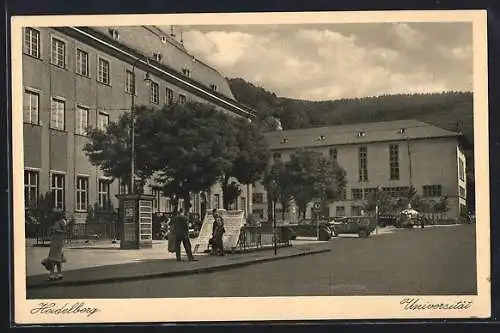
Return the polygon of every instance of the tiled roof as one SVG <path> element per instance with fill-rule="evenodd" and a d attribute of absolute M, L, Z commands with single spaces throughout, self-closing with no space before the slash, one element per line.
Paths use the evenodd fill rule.
<path fill-rule="evenodd" d="M 118 42 L 147 56 L 151 59 L 154 59 L 154 53 L 161 53 L 161 58 L 160 63 L 171 68 L 181 74 L 185 67 L 190 71 L 190 78 L 203 84 L 209 88 L 212 84 L 217 86 L 217 92 L 233 100 L 235 99 L 231 91 L 227 80 L 216 70 L 208 65 L 197 59 L 186 50 L 181 43 L 171 37 L 163 31 L 153 26 L 117 26 L 113 27 L 88 27 L 105 35 L 111 36 L 110 28 L 118 31 L 119 37 Z"/>
<path fill-rule="evenodd" d="M 264 133 L 271 150 L 307 147 L 314 147 L 377 142 L 390 141 L 396 141 L 406 139 L 434 138 L 459 136 L 460 133 L 452 132 L 418 120 L 411 119 L 407 120 L 403 120 L 380 122 L 351 124 L 327 127 L 321 127 Z"/>

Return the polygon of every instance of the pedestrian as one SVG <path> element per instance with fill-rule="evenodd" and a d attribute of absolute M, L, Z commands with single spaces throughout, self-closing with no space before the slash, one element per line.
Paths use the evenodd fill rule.
<path fill-rule="evenodd" d="M 181 242 L 183 245 L 189 261 L 195 261 L 192 253 L 190 240 L 189 235 L 188 220 L 184 213 L 183 209 L 181 208 L 176 216 L 172 220 L 173 233 L 175 238 L 175 246 L 176 260 L 181 262 Z"/>
<path fill-rule="evenodd" d="M 225 232 L 223 219 L 221 214 L 219 214 L 214 208 L 213 212 L 214 220 L 212 236 L 213 242 L 213 249 L 215 254 L 221 256 L 225 255 L 224 254 L 223 239 L 222 240 L 223 235 Z"/>
<path fill-rule="evenodd" d="M 55 222 L 51 228 L 51 237 L 50 244 L 49 253 L 48 257 L 42 260 L 42 264 L 49 272 L 49 276 L 48 280 L 60 280 L 63 278 L 62 269 L 62 263 L 66 262 L 63 249 L 66 232 L 66 228 L 68 223 L 66 218 L 64 212 L 60 212 L 57 216 L 57 218 Z M 57 269 L 57 274 L 55 273 L 55 269 Z"/>

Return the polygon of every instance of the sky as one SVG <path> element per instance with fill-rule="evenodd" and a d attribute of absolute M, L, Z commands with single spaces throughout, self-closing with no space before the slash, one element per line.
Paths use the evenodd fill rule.
<path fill-rule="evenodd" d="M 184 45 L 189 52 L 219 70 L 222 75 L 231 78 L 239 77 L 283 97 L 311 100 L 326 100 L 355 97 L 375 96 L 385 94 L 455 91 L 472 91 L 472 23 L 405 23 L 371 23 L 287 25 L 253 25 L 183 26 Z"/>

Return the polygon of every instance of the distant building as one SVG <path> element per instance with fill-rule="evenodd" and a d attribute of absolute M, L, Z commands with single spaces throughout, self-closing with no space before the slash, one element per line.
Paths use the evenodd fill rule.
<path fill-rule="evenodd" d="M 448 197 L 449 209 L 445 216 L 449 218 L 457 218 L 462 210 L 466 210 L 466 160 L 464 155 L 460 133 L 451 132 L 417 120 L 392 121 L 281 131 L 266 133 L 266 138 L 272 152 L 272 159 L 286 161 L 298 149 L 304 148 L 317 151 L 336 161 L 346 171 L 347 184 L 343 199 L 332 203 L 329 208 L 328 216 L 352 216 L 361 215 L 363 200 L 378 187 L 395 197 L 402 197 L 412 185 L 422 198 L 438 201 L 444 196 Z M 267 219 L 267 195 L 262 185 L 256 184 L 253 191 L 253 212 Z M 306 218 L 312 218 L 312 204 L 307 209 Z"/>
<path fill-rule="evenodd" d="M 134 91 L 136 105 L 150 105 L 159 107 L 165 104 L 193 101 L 208 103 L 229 114 L 250 119 L 254 118 L 254 111 L 236 101 L 225 78 L 213 68 L 190 55 L 181 42 L 154 26 L 136 26 L 132 27 L 89 27 L 25 28 L 23 32 L 23 88 L 25 191 L 25 207 L 35 204 L 39 195 L 51 191 L 55 194 L 54 206 L 74 216 L 77 222 L 84 222 L 89 208 L 96 203 L 101 206 L 109 202 L 117 208 L 116 194 L 128 192 L 127 184 L 121 184 L 104 176 L 100 170 L 91 164 L 82 150 L 88 139 L 85 130 L 87 126 L 94 126 L 104 129 L 110 121 L 115 121 L 122 113 L 130 110 Z M 157 187 L 149 186 L 144 191 L 155 195 L 154 210 L 167 212 L 171 210 L 169 199 L 162 196 Z M 243 192 L 238 201 L 239 208 L 248 211 L 251 207 L 251 188 Z M 215 187 L 209 195 L 208 206 L 222 206 L 220 188 Z M 200 212 L 200 198 L 197 194 L 193 199 L 192 212 Z"/>

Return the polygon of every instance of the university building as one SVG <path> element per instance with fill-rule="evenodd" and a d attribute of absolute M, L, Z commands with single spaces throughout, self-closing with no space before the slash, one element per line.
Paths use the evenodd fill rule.
<path fill-rule="evenodd" d="M 463 152 L 462 134 L 445 130 L 417 120 L 400 120 L 394 121 L 281 131 L 266 133 L 266 137 L 272 152 L 272 159 L 286 161 L 298 149 L 309 149 L 317 151 L 334 160 L 346 171 L 347 184 L 342 199 L 330 204 L 328 216 L 361 216 L 362 202 L 379 187 L 395 198 L 404 196 L 410 186 L 414 187 L 418 195 L 425 199 L 438 201 L 444 196 L 448 196 L 448 209 L 445 218 L 453 219 L 458 217 L 461 210 L 466 210 L 466 159 Z M 266 219 L 268 211 L 267 195 L 262 185 L 258 184 L 254 186 L 253 199 L 253 212 Z M 306 211 L 306 220 L 312 217 L 312 203 Z M 275 218 L 280 219 L 282 215 L 278 213 Z"/>
<path fill-rule="evenodd" d="M 169 33 L 153 26 L 135 26 L 131 27 L 68 27 L 46 28 L 26 27 L 23 32 L 23 65 L 24 162 L 25 206 L 30 207 L 36 203 L 39 195 L 51 191 L 54 195 L 54 207 L 64 210 L 74 217 L 77 223 L 85 222 L 88 209 L 95 204 L 102 205 L 110 201 L 115 209 L 118 205 L 115 194 L 127 192 L 127 186 L 104 176 L 100 169 L 91 164 L 82 149 L 88 141 L 86 130 L 88 126 L 105 129 L 109 122 L 117 120 L 122 113 L 130 110 L 132 105 L 147 105 L 159 107 L 165 104 L 193 101 L 207 103 L 231 115 L 252 119 L 255 115 L 253 110 L 236 101 L 225 78 L 218 71 L 189 54 L 173 30 Z M 155 196 L 153 205 L 156 212 L 167 212 L 171 210 L 170 200 L 162 195 L 158 188 L 150 184 L 144 191 Z M 246 187 L 234 208 L 251 211 L 251 187 Z M 220 188 L 215 187 L 209 194 L 208 207 L 222 207 L 222 198 Z M 200 212 L 200 196 L 194 196 L 192 212 Z"/>

